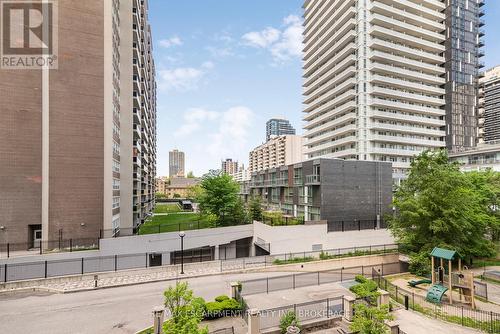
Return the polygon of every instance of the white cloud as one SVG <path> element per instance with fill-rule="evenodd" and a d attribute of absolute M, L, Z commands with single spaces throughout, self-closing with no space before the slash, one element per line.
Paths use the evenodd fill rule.
<path fill-rule="evenodd" d="M 177 36 L 174 36 L 167 39 L 165 39 L 159 40 L 159 44 L 161 47 L 168 48 L 175 46 L 179 46 L 183 44 L 182 40 Z"/>
<path fill-rule="evenodd" d="M 218 130 L 210 135 L 211 139 L 210 143 L 207 148 L 209 154 L 216 158 L 231 157 L 240 157 L 242 152 L 247 152 L 246 147 L 250 128 L 253 122 L 254 114 L 252 110 L 243 106 L 237 106 L 229 109 L 221 114 Z"/>
<path fill-rule="evenodd" d="M 271 27 L 266 28 L 262 31 L 250 32 L 242 36 L 243 41 L 245 44 L 253 47 L 267 49 L 271 54 L 275 63 L 283 63 L 293 58 L 300 57 L 302 52 L 303 27 L 301 18 L 295 15 L 289 15 L 283 19 L 283 29 L 281 30 Z"/>
<path fill-rule="evenodd" d="M 245 157 L 242 153 L 248 151 L 247 146 L 250 129 L 252 125 L 254 114 L 252 110 L 243 106 L 236 106 L 222 112 L 212 111 L 202 108 L 192 108 L 187 110 L 183 116 L 184 123 L 174 132 L 174 137 L 182 137 L 186 139 L 192 135 L 196 135 L 197 141 L 203 143 L 203 152 L 215 160 L 221 159 L 225 157 Z"/>
<path fill-rule="evenodd" d="M 200 83 L 207 74 L 214 66 L 212 62 L 206 61 L 199 68 L 189 67 L 182 67 L 170 69 L 158 70 L 159 78 L 159 89 L 163 91 L 168 91 L 173 90 L 182 92 L 197 89 Z"/>
<path fill-rule="evenodd" d="M 242 36 L 242 38 L 247 45 L 255 47 L 266 48 L 274 43 L 279 40 L 281 33 L 280 31 L 272 27 L 268 27 L 261 31 L 256 31 L 247 33 Z"/>

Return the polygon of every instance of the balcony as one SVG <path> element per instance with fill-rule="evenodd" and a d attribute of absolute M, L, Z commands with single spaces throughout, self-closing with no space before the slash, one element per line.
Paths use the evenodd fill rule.
<path fill-rule="evenodd" d="M 341 32 L 347 23 L 349 25 L 355 24 L 356 9 L 353 6 L 348 8 L 344 8 L 340 11 L 328 16 L 328 21 L 323 24 L 321 28 L 313 34 L 305 36 L 306 44 L 304 48 L 304 60 L 307 61 L 312 57 L 317 56 L 317 51 L 321 49 L 324 44 L 337 40 L 342 36 Z"/>
<path fill-rule="evenodd" d="M 302 186 L 303 184 L 303 182 L 302 177 L 294 177 L 293 182 L 294 185 L 298 186 Z"/>
<path fill-rule="evenodd" d="M 428 63 L 418 61 L 403 57 L 404 56 L 395 55 L 390 53 L 379 51 L 374 51 L 369 53 L 371 59 L 375 61 L 380 61 L 385 62 L 390 61 L 406 68 L 412 68 L 424 71 L 429 73 L 436 74 L 440 75 L 445 74 L 445 68 L 437 64 L 433 65 Z"/>
<path fill-rule="evenodd" d="M 321 181 L 321 179 L 320 175 L 314 174 L 310 175 L 307 175 L 306 178 L 305 184 L 308 185 L 320 185 Z"/>

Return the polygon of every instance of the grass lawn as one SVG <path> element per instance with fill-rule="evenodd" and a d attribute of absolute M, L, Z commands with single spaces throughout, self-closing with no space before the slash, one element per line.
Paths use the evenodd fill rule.
<path fill-rule="evenodd" d="M 151 221 L 146 222 L 145 224 L 140 227 L 139 234 L 149 234 L 169 232 L 173 232 L 181 230 L 189 230 L 207 228 L 211 227 L 208 222 L 206 217 L 195 213 L 173 213 L 167 215 L 153 216 Z"/>
<path fill-rule="evenodd" d="M 154 213 L 174 213 L 183 211 L 181 209 L 181 208 L 178 203 L 156 203 L 156 207 L 154 211 Z"/>

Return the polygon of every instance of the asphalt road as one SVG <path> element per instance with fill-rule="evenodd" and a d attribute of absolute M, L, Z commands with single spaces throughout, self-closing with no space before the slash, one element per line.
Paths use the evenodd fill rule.
<path fill-rule="evenodd" d="M 5 334 L 15 333 L 60 334 L 69 333 L 73 334 L 88 333 L 96 334 L 121 333 L 132 333 L 152 325 L 152 308 L 163 304 L 163 292 L 168 285 L 173 285 L 176 281 L 169 281 L 106 289 L 87 292 L 65 294 L 29 293 L 10 295 L 0 295 L 0 333 Z M 221 294 L 230 294 L 229 282 L 235 281 L 283 275 L 287 273 L 251 273 L 247 274 L 216 275 L 208 277 L 187 279 L 195 294 L 209 300 Z"/>

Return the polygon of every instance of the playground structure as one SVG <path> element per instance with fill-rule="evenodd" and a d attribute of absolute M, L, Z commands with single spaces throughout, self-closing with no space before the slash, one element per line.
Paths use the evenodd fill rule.
<path fill-rule="evenodd" d="M 431 283 L 432 285 L 427 293 L 426 300 L 436 304 L 441 304 L 443 296 L 448 292 L 449 303 L 453 305 L 453 297 L 454 293 L 458 292 L 458 302 L 471 305 L 472 308 L 475 308 L 474 286 L 474 276 L 472 272 L 467 269 L 467 267 L 462 267 L 462 259 L 459 254 L 455 251 L 435 247 L 431 253 L 431 281 L 426 280 L 408 282 L 412 286 L 424 283 Z M 456 271 L 453 271 L 453 262 L 457 262 Z"/>

